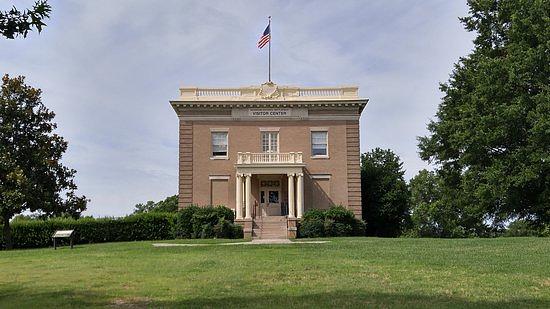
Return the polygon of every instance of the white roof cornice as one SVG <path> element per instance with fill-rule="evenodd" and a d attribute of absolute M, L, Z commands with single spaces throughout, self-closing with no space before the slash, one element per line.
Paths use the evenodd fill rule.
<path fill-rule="evenodd" d="M 170 102 L 175 110 L 190 108 L 249 108 L 254 107 L 265 108 L 274 107 L 278 108 L 283 107 L 298 107 L 333 108 L 344 107 L 342 108 L 359 107 L 359 114 L 369 101 L 365 98 L 359 98 L 358 93 L 358 87 L 354 86 L 330 87 L 305 87 L 279 86 L 273 83 L 266 83 L 256 86 L 233 88 L 210 88 L 184 87 L 180 88 L 180 97 Z"/>
<path fill-rule="evenodd" d="M 354 86 L 330 87 L 307 87 L 279 86 L 273 83 L 264 83 L 263 85 L 235 88 L 210 88 L 184 87 L 180 88 L 180 97 L 173 101 L 289 101 L 348 100 L 358 100 L 358 87 Z"/>

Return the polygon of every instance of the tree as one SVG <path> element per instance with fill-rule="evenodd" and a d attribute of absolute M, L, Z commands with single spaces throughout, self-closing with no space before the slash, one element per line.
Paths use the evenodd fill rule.
<path fill-rule="evenodd" d="M 158 202 L 150 201 L 145 202 L 147 203 L 140 203 L 135 205 L 134 213 L 157 212 L 174 212 L 178 211 L 178 195 L 170 196 L 163 200 Z"/>
<path fill-rule="evenodd" d="M 479 235 L 488 233 L 482 221 L 474 221 L 472 217 L 465 213 L 460 207 L 456 207 L 456 202 L 453 192 L 448 190 L 442 183 L 441 177 L 434 172 L 423 169 L 411 179 L 409 186 L 411 194 L 411 224 L 407 233 L 410 235 L 422 237 L 462 237 Z"/>
<path fill-rule="evenodd" d="M 87 199 L 83 196 L 78 196 L 74 193 L 77 188 L 73 180 L 76 171 L 63 166 L 61 162 L 62 156 L 67 148 L 67 144 L 62 137 L 54 133 L 56 125 L 53 121 L 55 114 L 47 109 L 41 101 L 41 90 L 32 87 L 25 84 L 24 77 L 11 78 L 6 74 L 2 79 L 2 85 L 0 95 L 0 215 L 3 225 L 4 241 L 8 249 L 12 247 L 10 221 L 12 217 L 25 211 L 39 212 L 46 216 L 70 215 L 77 217 L 86 207 Z"/>
<path fill-rule="evenodd" d="M 472 53 L 460 59 L 447 82 L 439 86 L 444 95 L 437 111 L 436 118 L 428 124 L 429 136 L 418 138 L 421 158 L 435 164 L 446 191 L 452 194 L 454 206 L 471 220 L 468 227 L 479 231 L 479 221 L 495 228 L 500 228 L 511 219 L 524 218 L 540 224 L 550 223 L 550 1 L 546 0 L 469 0 L 469 16 L 461 19 L 466 29 L 477 33 Z"/>
<path fill-rule="evenodd" d="M 437 175 L 424 169 L 419 172 L 416 176 L 411 179 L 409 186 L 411 194 L 411 225 L 410 230 L 415 236 L 426 237 L 437 237 L 442 236 L 444 228 L 438 217 L 440 218 L 442 214 L 441 203 L 440 202 L 442 198 L 441 189 Z"/>
<path fill-rule="evenodd" d="M 13 39 L 18 36 L 26 37 L 29 31 L 32 31 L 33 27 L 40 33 L 45 25 L 44 20 L 50 17 L 51 7 L 46 0 L 40 0 L 35 2 L 33 8 L 22 11 L 20 11 L 15 7 L 8 11 L 0 11 L 0 34 L 6 38 Z"/>
<path fill-rule="evenodd" d="M 389 149 L 385 150 L 377 148 L 369 152 L 361 155 L 361 175 L 362 197 L 362 207 L 363 219 L 367 225 L 366 231 L 368 235 L 391 237 L 399 236 L 409 221 L 409 203 L 410 195 L 404 177 L 403 165 L 400 161 L 400 158 Z"/>

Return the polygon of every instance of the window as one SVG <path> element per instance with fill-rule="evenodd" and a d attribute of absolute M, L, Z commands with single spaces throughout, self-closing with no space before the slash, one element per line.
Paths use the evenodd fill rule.
<path fill-rule="evenodd" d="M 326 131 L 311 131 L 312 156 L 328 156 L 327 141 L 328 132 Z"/>
<path fill-rule="evenodd" d="M 278 132 L 261 132 L 261 136 L 262 152 L 267 153 L 277 153 L 278 151 Z"/>
<path fill-rule="evenodd" d="M 228 132 L 212 132 L 212 156 L 215 157 L 227 157 L 228 147 Z"/>
<path fill-rule="evenodd" d="M 279 191 L 271 191 L 270 189 L 269 194 L 269 203 L 279 203 Z"/>

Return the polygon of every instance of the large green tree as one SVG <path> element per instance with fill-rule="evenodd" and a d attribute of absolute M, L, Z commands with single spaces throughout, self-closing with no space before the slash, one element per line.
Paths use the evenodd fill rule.
<path fill-rule="evenodd" d="M 9 11 L 0 11 L 0 35 L 1 35 L 8 39 L 13 39 L 19 36 L 26 37 L 29 31 L 35 29 L 40 33 L 45 25 L 44 20 L 50 17 L 51 7 L 46 0 L 40 0 L 35 2 L 35 3 L 31 9 L 20 10 L 13 6 Z"/>
<path fill-rule="evenodd" d="M 429 136 L 419 138 L 420 157 L 434 163 L 446 189 L 452 197 L 453 207 L 458 207 L 464 216 L 470 216 L 473 225 L 480 221 L 499 227 L 512 218 L 525 218 L 543 224 L 550 221 L 550 0 L 470 0 L 469 4 L 469 15 L 461 20 L 468 31 L 476 32 L 473 51 L 457 63 L 448 81 L 440 86 L 444 95 L 434 120 L 428 124 Z"/>
<path fill-rule="evenodd" d="M 77 196 L 75 192 L 77 188 L 73 180 L 76 171 L 64 166 L 61 161 L 63 153 L 67 150 L 67 144 L 62 137 L 53 132 L 57 126 L 53 121 L 55 114 L 47 109 L 41 101 L 41 90 L 25 84 L 24 77 L 11 78 L 6 74 L 2 79 L 2 83 L 0 95 L 0 216 L 2 220 L 4 242 L 9 249 L 12 245 L 10 222 L 12 217 L 25 211 L 38 212 L 47 216 L 69 215 L 76 218 L 86 207 L 87 199 L 83 196 Z"/>
<path fill-rule="evenodd" d="M 134 213 L 158 212 L 178 212 L 178 195 L 174 195 L 168 197 L 163 200 L 156 202 L 150 200 L 145 203 L 139 203 L 135 205 Z"/>
<path fill-rule="evenodd" d="M 374 236 L 389 237 L 399 236 L 405 228 L 409 221 L 409 192 L 404 177 L 403 165 L 398 156 L 388 149 L 383 149 L 377 148 L 369 152 L 361 155 L 361 177 L 362 199 L 362 209 L 363 219 L 367 225 L 366 231 L 368 235 Z"/>
<path fill-rule="evenodd" d="M 457 202 L 454 190 L 450 190 L 443 183 L 441 177 L 434 172 L 425 170 L 421 170 L 416 176 L 412 178 L 409 184 L 409 188 L 411 193 L 411 224 L 408 228 L 407 234 L 412 236 L 427 237 L 463 237 L 481 235 L 485 235 L 489 232 L 484 224 L 483 219 L 475 214 L 467 213 L 468 209 L 463 209 L 457 206 Z"/>

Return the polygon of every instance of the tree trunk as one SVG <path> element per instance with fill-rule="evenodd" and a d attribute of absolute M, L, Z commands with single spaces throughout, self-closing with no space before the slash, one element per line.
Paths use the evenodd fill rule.
<path fill-rule="evenodd" d="M 11 218 L 7 217 L 4 217 L 3 220 L 3 235 L 4 243 L 6 247 L 8 250 L 13 248 L 13 241 L 12 237 L 11 228 L 9 220 Z"/>

